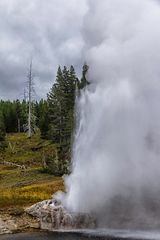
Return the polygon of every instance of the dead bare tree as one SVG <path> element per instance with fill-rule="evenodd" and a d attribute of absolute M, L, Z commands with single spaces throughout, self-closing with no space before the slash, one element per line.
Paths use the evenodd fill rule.
<path fill-rule="evenodd" d="M 35 121 L 35 117 L 33 109 L 33 105 L 34 99 L 33 101 L 33 96 L 35 92 L 34 88 L 34 84 L 33 80 L 34 78 L 32 66 L 32 60 L 31 60 L 28 73 L 27 78 L 28 79 L 26 83 L 27 85 L 27 93 L 25 90 L 25 99 L 27 99 L 28 105 L 28 110 L 27 108 L 28 115 L 28 119 L 26 125 L 24 127 L 25 132 L 27 132 L 28 137 L 31 138 L 31 137 L 35 131 L 36 129 Z"/>

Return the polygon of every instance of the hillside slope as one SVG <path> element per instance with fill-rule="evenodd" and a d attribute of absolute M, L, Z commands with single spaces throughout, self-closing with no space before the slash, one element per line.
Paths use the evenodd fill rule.
<path fill-rule="evenodd" d="M 7 144 L 8 146 L 5 152 L 1 152 L 0 155 L 0 209 L 11 207 L 20 206 L 26 206 L 41 200 L 51 198 L 53 193 L 59 190 L 63 190 L 63 182 L 62 178 L 47 174 L 42 171 L 46 156 L 52 157 L 55 153 L 55 145 L 45 140 L 41 140 L 38 134 L 34 135 L 32 139 L 28 139 L 25 134 L 21 133 L 19 134 L 9 134 L 7 137 Z"/>

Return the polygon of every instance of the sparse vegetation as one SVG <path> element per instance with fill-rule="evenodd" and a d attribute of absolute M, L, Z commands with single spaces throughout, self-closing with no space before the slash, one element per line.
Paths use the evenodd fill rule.
<path fill-rule="evenodd" d="M 6 161 L 13 162 L 11 163 L 23 164 L 27 167 L 25 168 L 36 166 L 42 166 L 43 156 L 45 153 L 50 154 L 55 151 L 55 147 L 53 143 L 50 142 L 52 141 L 44 140 L 40 139 L 40 135 L 39 133 L 35 134 L 32 138 L 27 138 L 25 133 L 16 133 L 12 134 L 8 134 L 6 138 L 7 146 L 8 146 L 5 151 L 1 154 L 1 162 Z"/>
<path fill-rule="evenodd" d="M 35 181 L 37 183 L 27 183 L 30 185 L 24 186 L 22 185 L 14 187 L 7 187 L 7 188 L 2 185 L 1 185 L 0 189 L 1 193 L 0 198 L 0 208 L 6 207 L 25 206 L 41 201 L 45 199 L 50 199 L 53 193 L 63 189 L 63 183 L 62 179 L 52 177 L 52 179 L 48 180 L 46 179 L 41 182 L 43 180 Z"/>
<path fill-rule="evenodd" d="M 28 139 L 25 134 L 21 133 L 7 135 L 6 139 L 8 147 L 7 146 L 6 151 L 1 153 L 0 176 L 0 208 L 5 208 L 19 206 L 24 206 L 29 205 L 38 201 L 51 198 L 53 193 L 59 190 L 63 190 L 63 181 L 61 177 L 56 177 L 47 173 L 44 173 L 43 169 L 44 169 L 43 163 L 45 154 L 48 156 L 53 154 L 55 150 L 55 146 L 49 141 L 40 139 L 39 134 L 34 135 L 32 139 Z M 20 168 L 16 166 L 16 164 L 23 165 L 26 167 L 24 168 Z M 15 163 L 15 165 L 11 165 L 3 164 L 5 162 Z"/>

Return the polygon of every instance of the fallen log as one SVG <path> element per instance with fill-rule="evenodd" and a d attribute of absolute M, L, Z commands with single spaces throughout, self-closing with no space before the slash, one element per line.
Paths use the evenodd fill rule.
<path fill-rule="evenodd" d="M 4 165 L 16 167 L 23 170 L 26 170 L 26 166 L 24 165 L 25 164 L 21 165 L 15 163 L 4 161 L 1 163 Z"/>

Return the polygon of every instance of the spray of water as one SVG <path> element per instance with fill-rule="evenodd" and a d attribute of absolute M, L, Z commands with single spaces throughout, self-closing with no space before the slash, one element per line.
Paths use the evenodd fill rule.
<path fill-rule="evenodd" d="M 83 34 L 86 45 L 86 58 L 87 62 L 90 67 L 88 77 L 91 83 L 82 94 L 78 103 L 77 110 L 79 113 L 78 128 L 76 132 L 75 140 L 73 150 L 73 170 L 70 176 L 66 180 L 67 195 L 59 195 L 65 206 L 72 211 L 83 212 L 97 212 L 100 216 L 108 206 L 114 205 L 113 210 L 118 204 L 118 208 L 127 209 L 121 205 L 126 205 L 125 198 L 130 208 L 129 202 L 136 203 L 136 208 L 144 206 L 144 198 L 152 196 L 160 196 L 159 192 L 160 188 L 159 184 L 160 178 L 160 26 L 160 6 L 157 1 L 147 0 L 88 0 L 88 12 L 84 19 Z"/>

